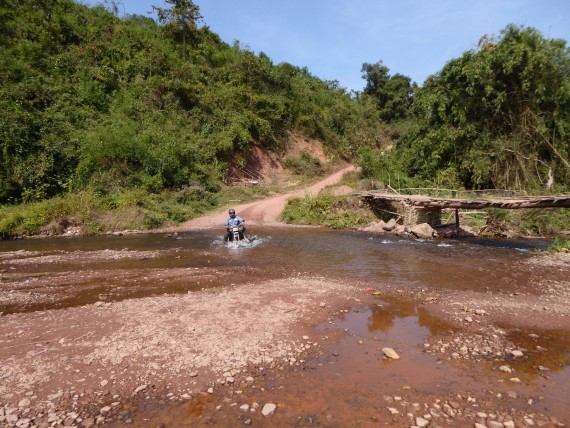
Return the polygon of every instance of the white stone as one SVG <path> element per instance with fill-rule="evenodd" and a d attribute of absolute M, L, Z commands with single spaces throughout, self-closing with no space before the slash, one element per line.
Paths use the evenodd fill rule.
<path fill-rule="evenodd" d="M 395 408 L 388 407 L 389 412 L 393 415 L 398 414 L 399 414 L 399 411 Z"/>
<path fill-rule="evenodd" d="M 135 389 L 133 393 L 133 395 L 137 394 L 137 393 L 142 391 L 147 388 L 147 385 L 141 385 Z"/>
<path fill-rule="evenodd" d="M 382 349 L 383 354 L 387 357 L 391 359 L 396 359 L 394 360 L 400 359 L 399 355 L 391 348 L 387 348 L 387 347 Z"/>
<path fill-rule="evenodd" d="M 19 402 L 18 407 L 22 408 L 30 405 L 30 400 L 26 398 L 24 398 Z"/>
<path fill-rule="evenodd" d="M 275 412 L 277 407 L 274 403 L 267 403 L 263 406 L 262 411 L 263 416 L 268 417 L 272 416 Z"/>
<path fill-rule="evenodd" d="M 429 421 L 421 417 L 416 417 L 415 421 L 417 427 L 421 428 L 425 427 L 429 425 Z"/>

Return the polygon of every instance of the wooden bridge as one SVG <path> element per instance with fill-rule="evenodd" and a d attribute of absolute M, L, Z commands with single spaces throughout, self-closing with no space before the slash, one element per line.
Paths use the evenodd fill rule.
<path fill-rule="evenodd" d="M 404 211 L 400 213 L 408 224 L 416 224 L 420 222 L 426 222 L 433 226 L 440 225 L 441 209 L 455 209 L 455 222 L 459 227 L 459 209 L 484 209 L 491 208 L 512 209 L 535 208 L 570 208 L 570 195 L 530 196 L 515 196 L 484 198 L 475 197 L 471 199 L 454 197 L 460 192 L 449 191 L 453 197 L 435 197 L 423 195 L 393 193 L 377 191 L 368 191 L 357 194 L 361 199 L 371 205 L 380 205 L 394 203 L 398 203 Z M 476 193 L 469 193 L 476 196 Z"/>

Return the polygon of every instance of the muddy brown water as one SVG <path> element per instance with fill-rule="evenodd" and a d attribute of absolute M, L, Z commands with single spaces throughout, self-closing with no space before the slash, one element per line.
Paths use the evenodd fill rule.
<path fill-rule="evenodd" d="M 368 287 L 380 289 L 388 283 L 403 288 L 487 291 L 505 294 L 531 288 L 531 277 L 518 269 L 518 264 L 534 250 L 550 245 L 548 240 L 508 240 L 419 241 L 404 238 L 316 229 L 255 229 L 258 239 L 251 244 L 227 245 L 218 232 L 196 231 L 174 235 L 158 234 L 62 239 L 50 239 L 0 242 L 0 253 L 16 251 L 36 252 L 34 257 L 55 256 L 49 263 L 26 263 L 15 271 L 3 272 L 3 280 L 20 281 L 27 291 L 34 292 L 34 282 L 50 277 L 54 293 L 62 295 L 54 301 L 1 306 L 0 311 L 7 313 L 57 309 L 91 303 L 189 291 L 255 280 L 279 278 L 295 275 L 319 276 L 358 282 Z M 260 386 L 245 391 L 222 411 L 215 410 L 220 403 L 212 396 L 200 396 L 185 404 L 141 401 L 125 412 L 125 419 L 137 426 L 195 426 L 205 424 L 228 426 L 268 424 L 260 414 L 239 411 L 240 404 L 276 402 L 279 410 L 271 420 L 270 426 L 367 426 L 378 425 L 408 426 L 404 415 L 390 416 L 386 407 L 398 407 L 399 399 L 413 403 L 431 403 L 438 398 L 458 400 L 456 392 L 492 403 L 498 393 L 511 396 L 508 407 L 555 416 L 560 420 L 570 424 L 570 336 L 568 331 L 549 330 L 535 331 L 536 337 L 514 330 L 509 332 L 509 339 L 521 348 L 534 349 L 538 345 L 549 349 L 548 353 L 532 353 L 523 361 L 510 363 L 523 383 L 512 386 L 499 381 L 495 362 L 451 364 L 423 351 L 423 345 L 429 338 L 453 330 L 450 325 L 404 299 L 377 296 L 338 314 L 336 322 L 317 326 L 315 333 L 336 338 L 322 353 L 288 374 L 266 372 L 260 379 Z M 124 249 L 153 253 L 136 259 L 87 259 L 69 264 L 57 258 L 58 254 L 93 252 Z M 216 274 L 169 281 L 168 277 L 153 277 L 152 272 L 178 268 L 214 269 Z M 396 361 L 382 359 L 382 347 L 397 347 L 406 358 Z M 548 376 L 543 376 L 535 369 L 539 366 L 549 368 Z M 90 272 L 85 281 L 80 280 L 82 272 Z"/>

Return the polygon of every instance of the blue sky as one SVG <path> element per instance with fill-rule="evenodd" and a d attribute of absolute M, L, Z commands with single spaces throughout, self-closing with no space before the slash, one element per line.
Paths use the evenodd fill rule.
<path fill-rule="evenodd" d="M 561 38 L 570 43 L 570 0 L 194 0 L 200 8 L 204 23 L 229 43 L 238 40 L 242 46 L 256 53 L 263 51 L 276 63 L 287 62 L 300 67 L 307 67 L 313 75 L 326 80 L 338 80 L 341 86 L 351 90 L 362 90 L 365 84 L 361 71 L 362 64 L 382 61 L 389 69 L 391 75 L 398 73 L 408 76 L 421 85 L 428 75 L 438 72 L 449 60 L 461 56 L 463 52 L 476 48 L 479 38 L 485 34 L 496 35 L 509 23 L 535 27 L 547 38 Z M 151 5 L 164 6 L 163 0 L 118 0 L 120 15 L 127 13 L 149 16 L 147 12 L 152 10 Z M 85 3 L 94 4 L 100 1 L 85 0 Z"/>

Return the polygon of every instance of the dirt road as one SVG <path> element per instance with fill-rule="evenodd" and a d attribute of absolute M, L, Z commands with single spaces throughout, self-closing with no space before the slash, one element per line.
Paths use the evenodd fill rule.
<path fill-rule="evenodd" d="M 306 192 L 313 196 L 326 187 L 338 183 L 341 179 L 343 175 L 356 169 L 353 165 L 344 168 L 305 189 L 288 192 L 277 196 L 254 202 L 232 206 L 236 211 L 237 215 L 245 219 L 247 226 L 285 226 L 285 224 L 279 220 L 279 215 L 283 210 L 289 198 L 294 197 L 303 197 Z M 199 229 L 222 228 L 227 215 L 227 207 L 218 212 L 212 213 L 206 216 L 188 221 L 177 227 L 168 230 L 177 231 L 185 231 L 195 229 Z"/>

